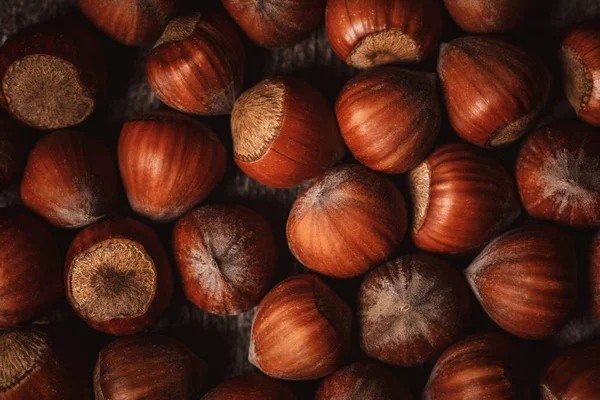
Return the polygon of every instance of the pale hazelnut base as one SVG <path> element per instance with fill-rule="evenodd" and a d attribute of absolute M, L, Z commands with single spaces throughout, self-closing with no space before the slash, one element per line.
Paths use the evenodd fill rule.
<path fill-rule="evenodd" d="M 409 36 L 398 30 L 391 29 L 373 33 L 365 37 L 356 45 L 351 54 L 347 57 L 346 62 L 349 65 L 356 68 L 364 69 L 380 65 L 398 63 L 417 63 L 421 61 L 422 57 L 421 46 Z"/>

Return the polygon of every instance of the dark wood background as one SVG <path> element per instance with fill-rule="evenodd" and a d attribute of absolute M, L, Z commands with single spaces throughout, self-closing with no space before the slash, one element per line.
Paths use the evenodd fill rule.
<path fill-rule="evenodd" d="M 185 300 L 181 290 L 177 288 L 169 310 L 153 330 L 180 339 L 209 364 L 210 372 L 205 389 L 209 389 L 228 377 L 256 370 L 247 360 L 252 311 L 234 317 L 218 317 L 200 311 Z M 340 61 L 331 50 L 324 28 L 320 26 L 310 37 L 295 46 L 275 51 L 264 50 L 246 40 L 247 62 L 244 88 L 248 88 L 267 76 L 286 74 L 301 77 L 323 92 L 333 104 L 339 91 L 346 81 L 357 72 Z M 105 38 L 104 45 L 110 68 L 111 86 L 109 100 L 79 129 L 106 141 L 114 152 L 121 125 L 128 119 L 162 107 L 161 103 L 149 88 L 144 75 L 144 60 L 151 47 L 136 48 L 122 46 Z M 512 39 L 544 58 L 554 73 L 555 84 L 550 103 L 540 125 L 573 117 L 574 113 L 562 94 L 560 72 L 557 66 L 558 41 L 562 32 L 573 24 L 600 16 L 600 0 L 540 0 L 539 9 L 524 29 L 511 35 Z M 230 155 L 228 171 L 222 182 L 205 203 L 239 203 L 255 209 L 270 222 L 279 241 L 281 251 L 278 281 L 290 275 L 306 271 L 289 253 L 285 239 L 285 224 L 288 213 L 300 189 L 278 190 L 267 188 L 247 177 L 236 167 Z M 580 268 L 582 278 L 578 309 L 569 324 L 555 337 L 542 341 L 525 343 L 536 364 L 541 364 L 561 348 L 600 333 L 600 328 L 588 313 L 588 294 L 585 280 L 589 234 L 573 233 L 577 240 Z M 23 27 L 60 15 L 74 14 L 79 17 L 75 0 L 0 0 L 0 45 L 9 36 Z M 75 317 L 65 302 L 59 309 L 37 322 L 66 324 L 85 340 L 91 353 L 95 354 L 102 345 L 114 338 L 89 329 Z M 431 362 L 419 368 L 395 370 L 399 377 L 410 382 L 417 397 L 427 377 Z M 360 278 L 343 281 L 326 280 L 352 307 Z M 232 154 L 228 117 L 201 118 L 217 132 Z M 468 332 L 498 329 L 477 305 Z M 181 14 L 219 7 L 218 0 L 187 0 Z M 17 184 L 0 194 L 0 206 L 20 206 Z M 512 171 L 517 144 L 509 149 L 490 153 Z M 291 383 L 300 398 L 310 398 L 317 382 Z M 446 14 L 443 41 L 464 35 Z M 169 249 L 172 225 L 158 225 L 145 221 L 155 228 Z M 55 230 L 65 251 L 77 231 Z M 446 122 L 439 139 L 439 143 L 457 140 Z M 434 71 L 437 58 L 435 53 L 424 64 L 413 68 Z M 459 269 L 467 266 L 471 258 L 446 258 Z M 131 214 L 122 191 L 120 205 L 114 214 Z M 414 251 L 407 238 L 398 253 Z M 406 194 L 402 176 L 394 176 L 394 180 Z M 24 131 L 32 144 L 39 133 Z M 361 357 L 360 351 L 355 350 L 351 358 Z M 355 162 L 349 155 L 344 162 Z M 516 223 L 522 223 L 528 218 L 524 216 Z"/>

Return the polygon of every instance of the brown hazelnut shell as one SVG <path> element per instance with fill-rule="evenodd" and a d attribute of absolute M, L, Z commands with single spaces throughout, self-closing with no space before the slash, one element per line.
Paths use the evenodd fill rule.
<path fill-rule="evenodd" d="M 308 268 L 321 274 L 336 278 L 348 278 L 360 275 L 388 259 L 398 248 L 406 232 L 407 220 L 405 203 L 402 195 L 392 182 L 360 165 L 339 165 L 322 175 L 296 199 L 288 218 L 286 231 L 289 248 L 294 256 Z"/>
<path fill-rule="evenodd" d="M 26 156 L 24 143 L 16 128 L 12 122 L 4 112 L 0 110 L 0 191 L 4 190 L 8 186 L 15 181 L 24 165 Z"/>
<path fill-rule="evenodd" d="M 170 107 L 182 112 L 203 115 L 219 115 L 231 113 L 234 103 L 241 91 L 244 72 L 244 47 L 233 24 L 224 15 L 214 12 L 176 18 L 171 21 L 147 58 L 146 73 L 150 85 L 161 101 Z"/>
<path fill-rule="evenodd" d="M 464 272 L 467 280 L 480 303 L 489 316 L 503 329 L 516 336 L 529 339 L 540 339 L 555 334 L 564 326 L 574 308 L 577 295 L 577 264 L 573 242 L 570 236 L 552 225 L 544 224 L 537 224 L 520 227 L 505 233 L 489 243 Z"/>
<path fill-rule="evenodd" d="M 329 288 L 315 275 L 305 274 L 291 277 L 281 282 L 266 295 L 257 308 L 252 324 L 249 355 L 249 361 L 264 373 L 275 378 L 289 380 L 308 380 L 321 378 L 333 372 L 343 364 L 349 350 L 352 319 L 351 309 Z"/>
<path fill-rule="evenodd" d="M 170 221 L 182 215 L 207 197 L 224 175 L 226 167 L 226 149 L 213 131 L 203 124 L 182 114 L 164 111 L 149 114 L 139 119 L 126 122 L 121 132 L 118 147 L 118 159 L 121 176 L 129 202 L 134 211 L 143 216 L 161 222 Z"/>
<path fill-rule="evenodd" d="M 251 373 L 229 379 L 206 394 L 201 400 L 296 400 L 295 396 L 289 387 L 283 382 L 274 379 L 259 373 Z"/>
<path fill-rule="evenodd" d="M 168 257 L 158 237 L 150 228 L 139 222 L 130 218 L 119 217 L 104 219 L 89 226 L 80 232 L 71 243 L 66 257 L 64 278 L 68 301 L 79 316 L 89 325 L 98 330 L 115 335 L 125 335 L 139 332 L 152 326 L 169 304 L 173 288 L 171 268 Z"/>
<path fill-rule="evenodd" d="M 537 0 L 444 0 L 445 5 L 452 18 L 463 30 L 473 33 L 495 33 L 509 31 L 519 27 L 524 24 L 531 13 Z"/>
<path fill-rule="evenodd" d="M 535 132 L 526 139 L 518 155 L 516 166 L 516 180 L 522 203 L 529 214 L 537 219 L 546 220 L 581 229 L 591 229 L 600 227 L 600 132 L 582 123 L 581 122 L 552 124 Z"/>
<path fill-rule="evenodd" d="M 544 400 L 571 399 L 576 400 L 591 400 L 597 398 L 600 391 L 600 381 L 598 378 L 600 375 L 600 340 L 594 339 L 589 341 L 578 343 L 568 348 L 548 363 L 541 373 L 540 386 L 541 398 Z"/>
<path fill-rule="evenodd" d="M 506 400 L 517 400 L 530 398 L 529 377 L 527 371 L 529 364 L 520 347 L 512 337 L 502 333 L 484 333 L 471 336 L 457 343 L 445 351 L 437 361 L 431 373 L 423 394 L 423 400 L 479 400 L 483 399 Z"/>
<path fill-rule="evenodd" d="M 159 36 L 161 31 L 176 14 L 181 0 L 78 0 L 79 8 L 98 28 L 113 39 L 125 45 L 143 45 L 151 42 Z"/>
<path fill-rule="evenodd" d="M 450 123 L 458 135 L 465 140 L 484 148 L 504 147 L 513 143 L 535 126 L 547 102 L 552 82 L 551 74 L 547 68 L 539 59 L 520 48 L 500 38 L 492 36 L 461 37 L 447 44 L 442 44 L 438 65 L 438 71 Z"/>
<path fill-rule="evenodd" d="M 590 262 L 588 279 L 591 288 L 592 302 L 592 311 L 597 320 L 600 321 L 600 230 L 592 240 L 590 247 L 589 262 Z"/>
<path fill-rule="evenodd" d="M 288 188 L 297 186 L 306 181 L 314 178 L 340 160 L 345 150 L 343 139 L 339 132 L 334 112 L 322 94 L 303 81 L 289 77 L 277 77 L 264 80 L 241 95 L 235 104 L 231 120 L 235 163 L 250 177 L 267 186 L 278 188 Z"/>
<path fill-rule="evenodd" d="M 200 395 L 200 389 L 206 377 L 206 364 L 189 350 L 186 346 L 175 340 L 164 336 L 133 336 L 117 339 L 106 346 L 100 351 L 94 372 L 94 388 L 96 400 L 123 399 L 197 400 Z"/>
<path fill-rule="evenodd" d="M 62 130 L 44 136 L 35 145 L 29 156 L 21 184 L 21 197 L 25 205 L 58 227 L 77 228 L 85 226 L 111 213 L 118 199 L 118 187 L 116 167 L 109 151 L 101 141 L 72 130 Z"/>
<path fill-rule="evenodd" d="M 422 163 L 408 173 L 408 181 L 411 197 L 413 214 L 412 237 L 414 243 L 418 248 L 430 252 L 449 254 L 463 254 L 475 252 L 512 224 L 521 213 L 521 209 L 513 180 L 509 173 L 498 163 L 483 152 L 472 146 L 462 143 L 453 143 L 441 146 L 433 151 Z"/>
<path fill-rule="evenodd" d="M 589 124 L 600 127 L 600 28 L 597 21 L 580 25 L 574 28 L 566 34 L 561 43 L 561 49 L 560 53 L 563 70 L 563 85 L 568 99 L 580 118 Z"/>
<path fill-rule="evenodd" d="M 10 115 L 21 123 L 40 130 L 56 130 L 76 125 L 84 121 L 94 110 L 106 91 L 107 79 L 106 67 L 101 48 L 96 36 L 81 21 L 71 18 L 60 18 L 39 23 L 28 27 L 11 36 L 0 48 L 0 75 L 2 82 L 0 93 L 0 104 Z"/>
<path fill-rule="evenodd" d="M 50 310 L 64 295 L 62 277 L 62 257 L 52 234 L 41 220 L 22 212 L 9 209 L 0 209 L 0 329 L 19 324 Z"/>
<path fill-rule="evenodd" d="M 394 67 L 379 67 L 362 73 L 350 80 L 342 90 L 336 102 L 336 113 L 342 135 L 349 149 L 360 162 L 371 169 L 391 174 L 403 173 L 417 165 L 430 151 L 440 130 L 441 120 L 441 112 L 436 90 L 436 75 Z"/>
<path fill-rule="evenodd" d="M 274 236 L 269 225 L 259 214 L 245 207 L 234 205 L 210 205 L 194 209 L 178 220 L 173 232 L 173 249 L 175 261 L 182 279 L 182 284 L 185 295 L 191 302 L 202 310 L 221 315 L 234 315 L 248 310 L 257 305 L 270 288 L 276 274 L 278 253 Z"/>
<path fill-rule="evenodd" d="M 334 52 L 350 66 L 362 69 L 384 64 L 407 63 L 419 63 L 437 47 L 442 34 L 442 20 L 443 12 L 440 0 L 329 0 L 326 7 L 325 20 L 327 33 Z"/>
<path fill-rule="evenodd" d="M 244 32 L 253 42 L 265 48 L 274 49 L 290 46 L 306 38 L 315 29 L 322 20 L 325 7 L 325 0 L 288 0 L 284 2 L 277 0 L 245 1 L 230 0 L 222 0 L 223 6 Z"/>
<path fill-rule="evenodd" d="M 376 268 L 367 275 L 359 290 L 357 308 L 361 347 L 366 354 L 381 361 L 398 366 L 414 366 L 429 360 L 458 339 L 465 329 L 470 315 L 470 298 L 468 288 L 459 272 L 442 260 L 425 254 L 416 254 L 399 257 Z"/>

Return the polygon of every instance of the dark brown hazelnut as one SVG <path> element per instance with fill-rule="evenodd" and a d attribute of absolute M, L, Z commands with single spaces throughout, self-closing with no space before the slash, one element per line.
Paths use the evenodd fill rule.
<path fill-rule="evenodd" d="M 576 228 L 591 229 L 600 227 L 600 132 L 582 123 L 557 123 L 541 129 L 530 135 L 523 144 L 516 161 L 516 180 L 522 203 L 529 214 L 538 219 L 556 222 Z"/>
<path fill-rule="evenodd" d="M 247 208 L 234 205 L 212 205 L 201 207 L 191 211 L 178 220 L 173 233 L 173 250 L 176 264 L 181 275 L 183 289 L 187 298 L 202 310 L 221 315 L 234 315 L 248 310 L 257 305 L 270 288 L 276 274 L 278 251 L 274 236 L 268 223 L 257 213 Z"/>
<path fill-rule="evenodd" d="M 234 103 L 241 91 L 244 72 L 244 47 L 233 24 L 223 15 L 214 12 L 176 18 L 171 21 L 147 58 L 146 71 L 150 85 L 161 101 L 169 106 L 182 112 L 203 115 L 218 115 L 231 113 Z"/>
<path fill-rule="evenodd" d="M 589 275 L 588 275 L 592 298 L 592 311 L 597 320 L 600 321 L 600 230 L 592 240 L 590 247 L 589 262 L 590 262 L 589 269 Z"/>
<path fill-rule="evenodd" d="M 327 3 L 325 18 L 327 33 L 334 52 L 350 66 L 358 68 L 368 68 L 378 65 L 400 63 L 419 63 L 437 47 L 442 34 L 442 19 L 443 11 L 440 0 L 330 0 Z"/>
<path fill-rule="evenodd" d="M 107 81 L 106 68 L 101 49 L 96 37 L 78 20 L 62 18 L 35 24 L 18 32 L 9 38 L 0 48 L 0 77 L 2 81 L 0 93 L 0 104 L 18 121 L 31 127 L 42 130 L 55 130 L 76 125 L 84 121 L 95 109 L 99 100 L 105 94 Z"/>
<path fill-rule="evenodd" d="M 235 377 L 228 380 L 215 388 L 205 395 L 201 400 L 296 400 L 295 396 L 288 386 L 284 383 L 259 373 L 253 373 Z"/>
<path fill-rule="evenodd" d="M 200 395 L 200 389 L 206 377 L 206 364 L 189 350 L 186 346 L 175 340 L 164 336 L 133 336 L 118 339 L 107 345 L 100 351 L 94 372 L 94 388 L 96 400 L 131 399 L 197 400 Z"/>
<path fill-rule="evenodd" d="M 21 136 L 12 122 L 4 112 L 0 110 L 0 191 L 4 190 L 8 186 L 15 181 L 21 171 L 25 161 L 25 147 Z"/>
<path fill-rule="evenodd" d="M 168 305 L 172 294 L 172 273 L 167 254 L 155 233 L 148 227 L 133 219 L 121 218 L 104 219 L 89 226 L 80 232 L 72 242 L 67 254 L 65 266 L 65 283 L 68 300 L 75 311 L 87 324 L 98 330 L 115 335 L 124 335 L 139 332 L 153 325 Z"/>
<path fill-rule="evenodd" d="M 78 0 L 80 9 L 96 26 L 113 39 L 125 45 L 142 45 L 151 42 L 157 38 L 162 30 L 176 14 L 181 0 Z"/>
<path fill-rule="evenodd" d="M 539 59 L 522 49 L 502 39 L 491 36 L 473 36 L 460 38 L 442 46 L 438 64 L 438 71 L 450 123 L 459 136 L 465 140 L 484 148 L 495 148 L 510 145 L 534 127 L 547 103 L 552 81 L 551 74 L 547 68 Z"/>
<path fill-rule="evenodd" d="M 409 172 L 408 179 L 413 211 L 412 239 L 417 247 L 425 251 L 450 254 L 472 253 L 480 249 L 488 242 L 511 225 L 521 213 L 521 209 L 513 180 L 509 173 L 498 163 L 486 154 L 474 147 L 463 143 L 455 143 L 441 146 L 435 150 L 420 164 Z"/>
<path fill-rule="evenodd" d="M 0 328 L 13 326 L 36 317 L 52 308 L 63 295 L 63 290 L 61 256 L 52 234 L 42 222 L 36 218 L 24 213 L 8 209 L 0 209 Z"/>
<path fill-rule="evenodd" d="M 512 30 L 524 24 L 531 13 L 537 0 L 444 0 L 444 3 L 453 20 L 465 31 L 473 33 L 494 33 L 508 31 Z"/>
<path fill-rule="evenodd" d="M 361 346 L 367 355 L 393 365 L 406 366 L 413 366 L 429 360 L 457 340 L 464 331 L 470 315 L 470 299 L 467 286 L 458 271 L 442 260 L 425 254 L 416 254 L 399 257 L 371 271 L 366 277 L 359 290 L 357 307 Z"/>
<path fill-rule="evenodd" d="M 290 250 L 299 261 L 310 269 L 324 275 L 336 278 L 348 278 L 360 275 L 386 260 L 395 253 L 406 233 L 407 222 L 405 202 L 402 195 L 392 182 L 360 165 L 342 165 L 330 170 L 321 176 L 297 198 L 290 213 L 287 224 L 287 238 Z"/>
<path fill-rule="evenodd" d="M 314 178 L 341 159 L 345 148 L 342 136 L 340 134 L 334 112 L 321 93 L 301 80 L 287 77 L 278 77 L 264 80 L 241 95 L 235 104 L 231 120 L 235 160 L 238 166 L 250 177 L 265 185 L 278 188 L 295 187 L 306 181 Z"/>
<path fill-rule="evenodd" d="M 436 91 L 436 78 L 435 74 L 412 71 L 395 67 L 381 67 L 364 72 L 348 82 L 339 95 L 336 105 L 336 113 L 342 135 L 351 152 L 361 163 L 374 170 L 392 174 L 402 173 L 416 166 L 430 151 L 440 130 L 441 112 Z"/>
<path fill-rule="evenodd" d="M 516 336 L 529 339 L 539 339 L 555 334 L 564 326 L 573 310 L 577 295 L 577 265 L 573 242 L 569 235 L 555 227 L 547 224 L 535 224 L 521 227 L 510 231 L 493 240 L 465 270 L 465 275 L 475 295 L 488 315 L 503 329 Z"/>
<path fill-rule="evenodd" d="M 64 130 L 52 133 L 41 138 L 30 153 L 21 184 L 21 196 L 24 204 L 56 226 L 67 228 L 77 228 L 85 226 L 103 217 L 111 212 L 117 201 L 118 193 L 118 185 L 116 167 L 108 149 L 102 142 L 72 130 Z"/>
<path fill-rule="evenodd" d="M 290 46 L 300 41 L 306 37 L 316 28 L 323 18 L 325 6 L 325 0 L 287 0 L 283 2 L 279 0 L 222 0 L 223 6 L 250 39 L 260 46 L 272 49 Z"/>
<path fill-rule="evenodd" d="M 214 132 L 203 124 L 185 115 L 166 111 L 161 111 L 149 114 L 139 119 L 126 122 L 121 132 L 118 147 L 118 161 L 122 179 L 129 202 L 134 211 L 143 216 L 161 222 L 170 221 L 182 215 L 207 197 L 224 175 L 226 167 L 226 150 Z"/>
<path fill-rule="evenodd" d="M 307 380 L 321 378 L 333 372 L 343 364 L 349 351 L 352 317 L 351 309 L 328 287 L 315 275 L 305 274 L 291 277 L 283 281 L 268 293 L 258 306 L 252 324 L 249 355 L 249 361 L 266 374 L 275 378 L 290 380 Z"/>

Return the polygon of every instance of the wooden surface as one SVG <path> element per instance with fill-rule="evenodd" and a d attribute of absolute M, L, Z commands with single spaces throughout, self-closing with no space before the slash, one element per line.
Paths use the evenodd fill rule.
<path fill-rule="evenodd" d="M 210 374 L 206 390 L 228 377 L 255 370 L 247 361 L 247 354 L 252 311 L 233 317 L 217 317 L 200 311 L 188 303 L 178 288 L 169 310 L 154 330 L 179 338 L 210 365 Z M 121 124 L 128 119 L 159 108 L 161 104 L 151 91 L 144 77 L 144 59 L 150 48 L 128 48 L 105 39 L 104 45 L 111 71 L 111 91 L 108 103 L 81 126 L 81 130 L 105 140 L 114 152 Z M 322 25 L 311 37 L 292 47 L 271 52 L 257 47 L 246 41 L 248 63 L 244 88 L 252 86 L 264 77 L 279 74 L 291 74 L 305 79 L 324 93 L 332 104 L 343 84 L 357 72 L 345 66 L 332 52 Z M 231 142 L 228 117 L 202 119 L 216 131 L 228 148 L 230 156 L 229 168 L 225 178 L 206 203 L 237 203 L 247 205 L 262 214 L 271 224 L 280 243 L 281 255 L 279 279 L 305 270 L 289 253 L 285 240 L 285 224 L 289 210 L 299 190 L 276 190 L 267 188 L 248 178 L 236 168 L 231 158 Z M 573 112 L 562 94 L 556 56 L 558 39 L 563 30 L 577 22 L 600 16 L 600 0 L 541 0 L 540 10 L 525 30 L 514 34 L 512 38 L 541 55 L 552 68 L 556 80 L 551 102 L 540 124 L 573 117 Z M 33 23 L 53 17 L 77 12 L 76 0 L 0 0 L 0 44 L 16 31 Z M 529 346 L 541 363 L 560 348 L 600 332 L 597 325 L 588 314 L 585 281 L 582 281 L 579 309 L 571 322 L 559 335 L 546 341 L 532 342 Z M 94 351 L 113 338 L 96 333 L 79 323 L 66 304 L 42 321 L 71 321 Z M 349 281 L 327 281 L 350 305 L 354 305 L 356 290 L 360 282 L 359 278 Z M 398 375 L 411 381 L 416 395 L 426 379 L 431 363 L 408 371 L 397 369 Z M 475 308 L 470 331 L 497 329 L 480 308 Z M 578 243 L 582 276 L 585 276 L 586 251 L 590 235 L 574 233 Z M 19 205 L 18 185 L 0 194 L 0 206 Z M 184 13 L 218 6 L 215 0 L 188 0 Z M 516 145 L 508 150 L 492 153 L 512 171 Z M 291 384 L 301 398 L 310 398 L 315 382 Z M 463 35 L 446 15 L 444 41 Z M 161 226 L 147 222 L 156 229 L 169 248 L 171 225 Z M 65 250 L 76 231 L 56 231 Z M 438 143 L 457 140 L 446 123 Z M 419 69 L 434 71 L 437 54 L 433 54 Z M 121 191 L 121 205 L 115 214 L 130 214 L 125 197 Z M 469 259 L 449 259 L 458 269 L 467 266 Z M 406 239 L 399 253 L 414 250 Z M 402 175 L 392 178 L 404 191 Z M 28 132 L 33 141 L 39 134 Z M 344 162 L 354 162 L 350 156 Z M 352 357 L 360 357 L 356 350 Z"/>

